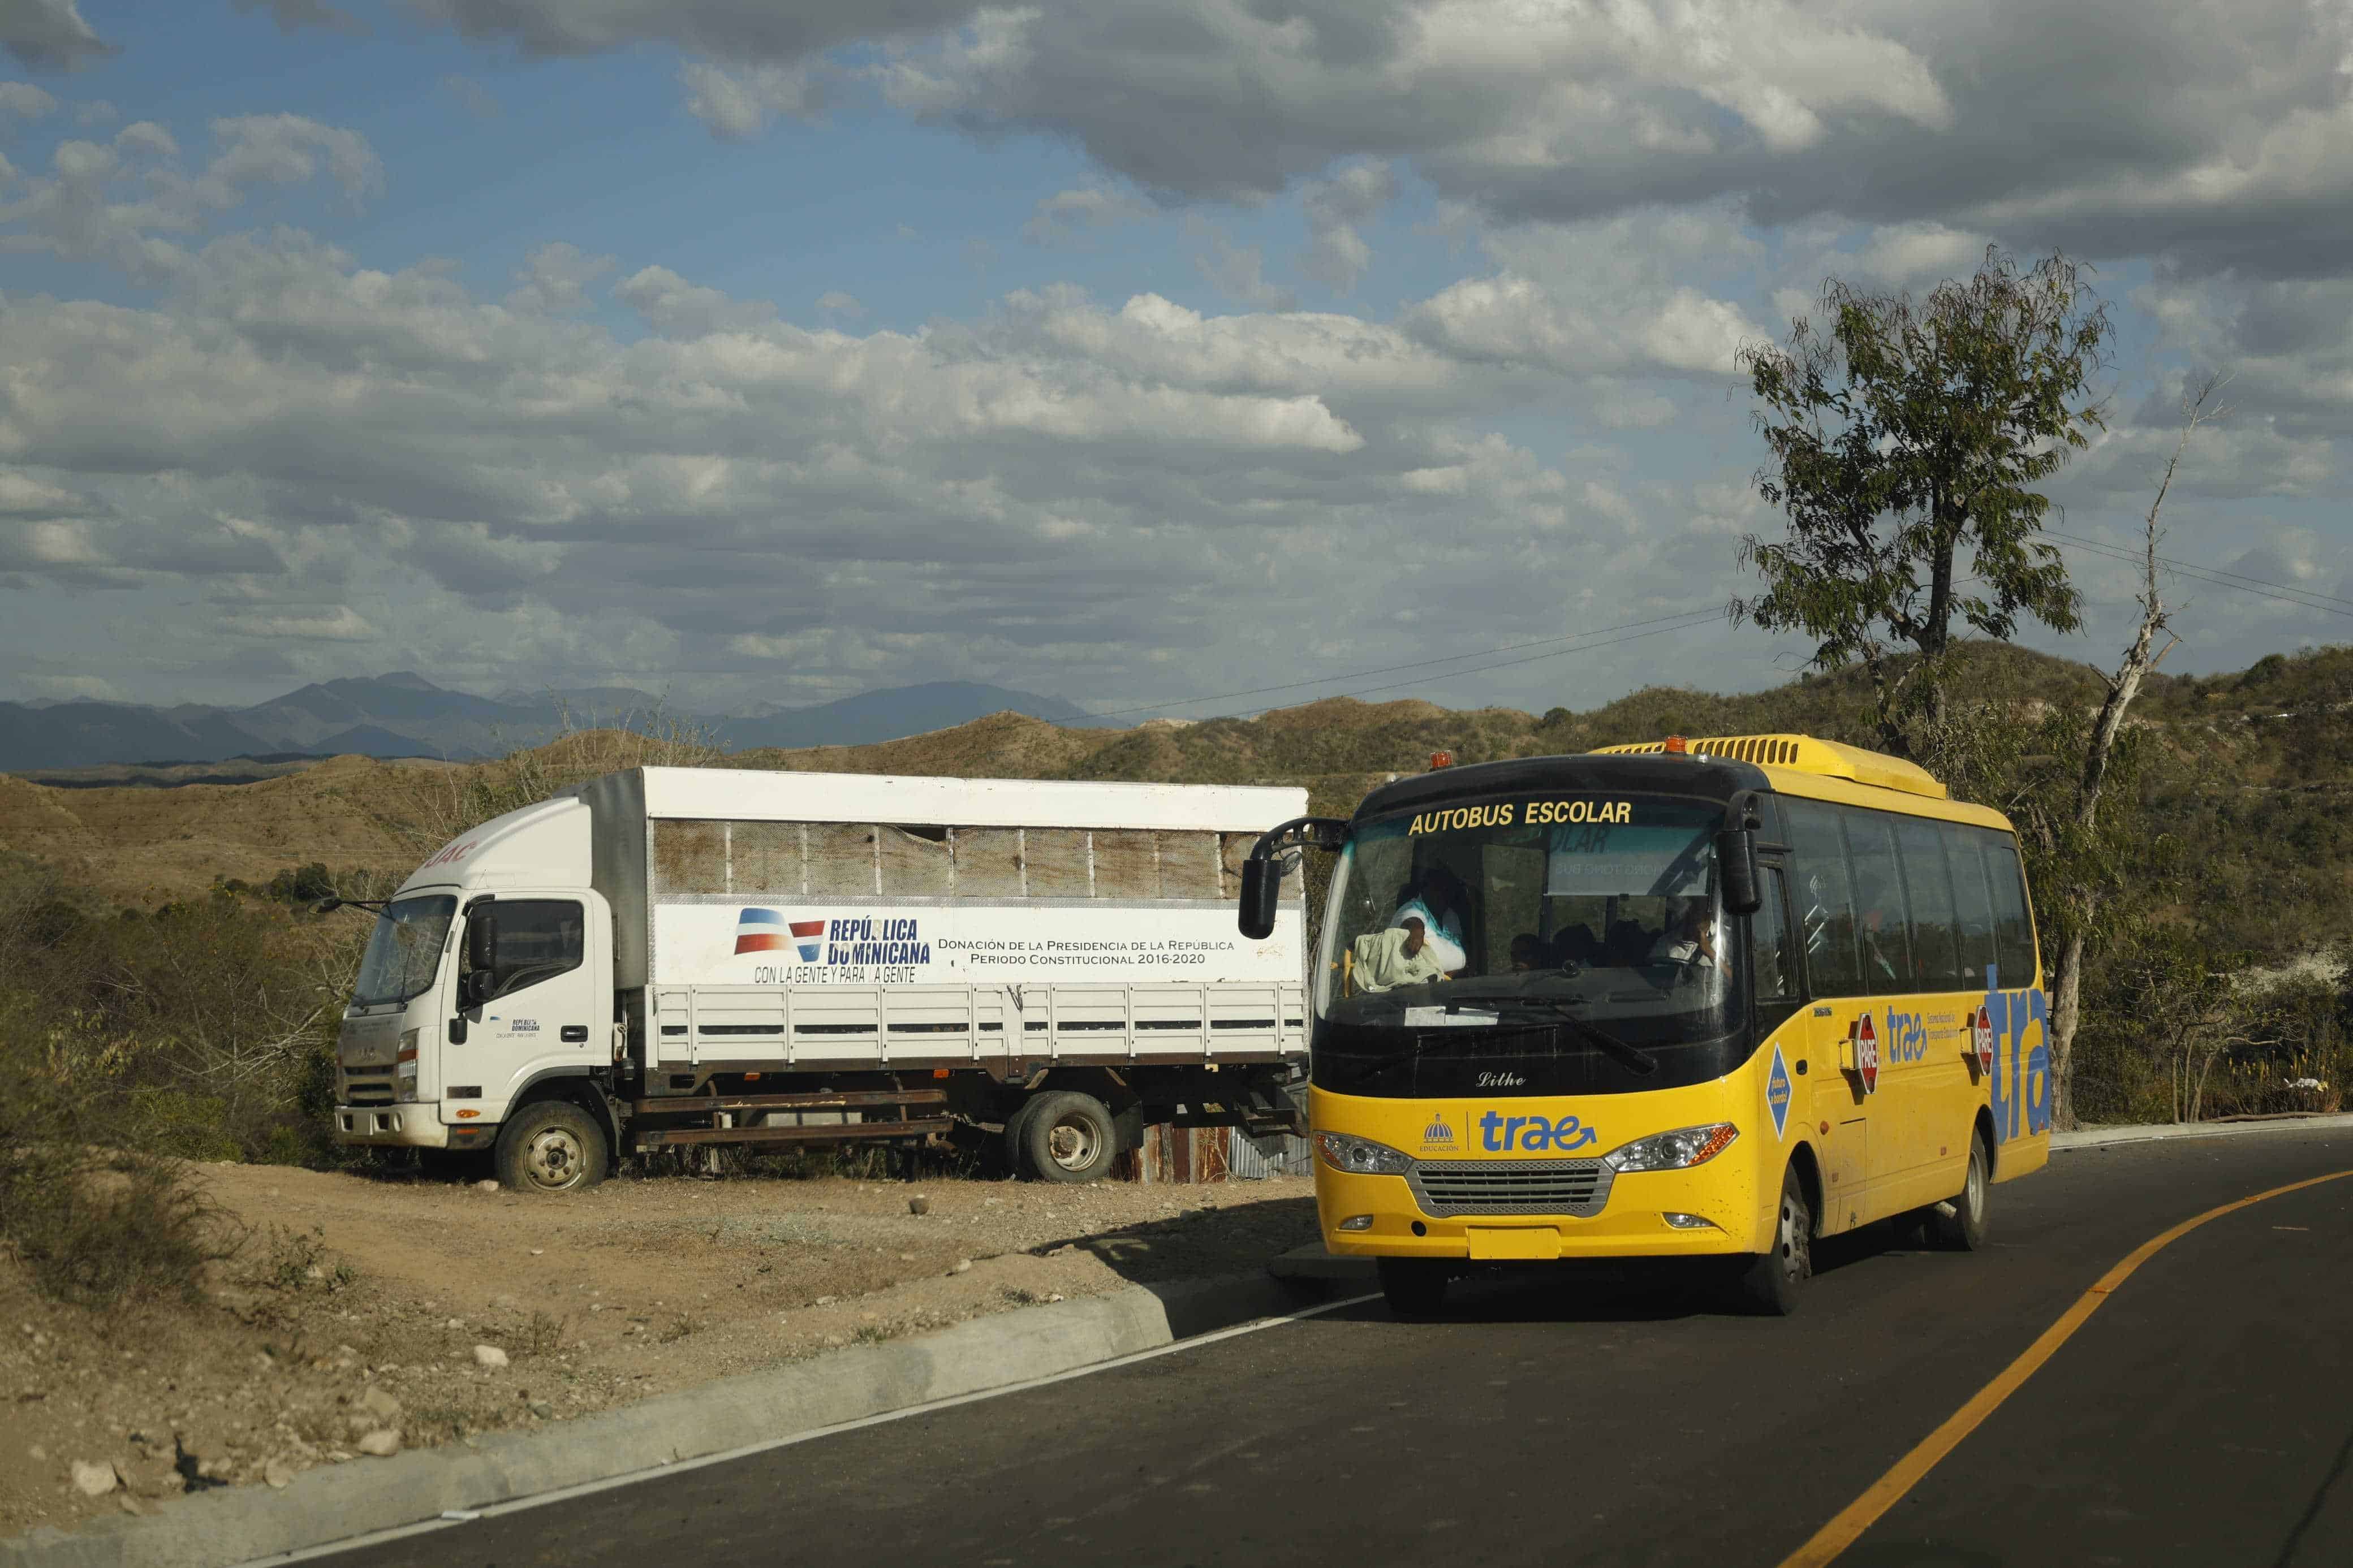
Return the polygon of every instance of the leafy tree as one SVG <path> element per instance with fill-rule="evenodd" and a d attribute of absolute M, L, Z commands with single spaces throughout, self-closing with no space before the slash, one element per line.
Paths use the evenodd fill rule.
<path fill-rule="evenodd" d="M 1873 294 L 1831 279 L 1820 297 L 1826 326 L 1798 319 L 1787 346 L 1751 344 L 1739 356 L 1758 403 L 1755 420 L 1771 452 L 1757 479 L 1762 494 L 1788 516 L 1783 541 L 1743 540 L 1743 560 L 1762 576 L 1764 591 L 1732 606 L 1767 631 L 1800 631 L 1817 642 L 1812 665 L 1826 671 L 1861 661 L 1873 679 L 1881 743 L 1893 754 L 1942 761 L 1946 664 L 1957 621 L 1988 637 L 2009 639 L 2025 616 L 2065 633 L 2079 626 L 2079 599 L 2055 548 L 2037 538 L 2050 502 L 2037 489 L 2104 423 L 2090 384 L 2111 331 L 2106 310 L 2072 262 L 2055 254 L 2021 271 L 1997 247 L 1989 247 L 1983 265 L 1968 281 L 1946 281 L 1916 303 L 1907 293 Z M 1970 550 L 1968 579 L 1956 567 L 1962 545 Z"/>

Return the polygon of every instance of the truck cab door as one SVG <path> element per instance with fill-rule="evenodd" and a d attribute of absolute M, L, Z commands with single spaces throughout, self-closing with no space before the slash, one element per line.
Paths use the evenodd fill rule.
<path fill-rule="evenodd" d="M 505 893 L 470 903 L 458 984 L 466 1039 L 447 1048 L 442 1082 L 445 1121 L 471 1108 L 485 1121 L 499 1120 L 514 1093 L 544 1070 L 607 1066 L 611 1056 L 610 922 L 601 896 L 575 889 L 559 894 Z"/>

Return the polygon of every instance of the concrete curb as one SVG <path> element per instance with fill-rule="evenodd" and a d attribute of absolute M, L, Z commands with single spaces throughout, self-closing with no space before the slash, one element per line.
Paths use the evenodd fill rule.
<path fill-rule="evenodd" d="M 1302 1307 L 1303 1292 L 1263 1275 L 1131 1288 L 1105 1296 L 1012 1310 L 902 1342 L 852 1348 L 771 1372 L 730 1379 L 540 1430 L 310 1469 L 281 1492 L 248 1485 L 171 1500 L 149 1515 L 104 1517 L 69 1533 L 47 1527 L 0 1542 L 0 1568 L 223 1568 L 416 1522 L 734 1449 L 875 1415 L 1062 1373 Z"/>
<path fill-rule="evenodd" d="M 2316 1114 L 2306 1116 L 2289 1116 L 2252 1121 L 2210 1122 L 2092 1128 L 2052 1134 L 2052 1152 L 2176 1139 L 2201 1139 L 2304 1131 L 2353 1128 L 2353 1114 Z"/>

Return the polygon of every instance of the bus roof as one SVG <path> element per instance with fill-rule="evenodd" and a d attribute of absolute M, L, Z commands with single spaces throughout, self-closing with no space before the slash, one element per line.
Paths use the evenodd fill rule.
<path fill-rule="evenodd" d="M 1802 734 L 1782 733 L 1692 738 L 1682 743 L 1688 755 L 1728 759 L 1836 778 L 1939 800 L 1948 799 L 1947 787 L 1914 763 L 1884 754 Z M 1660 741 L 1595 748 L 1595 754 L 1664 753 L 1668 742 Z"/>

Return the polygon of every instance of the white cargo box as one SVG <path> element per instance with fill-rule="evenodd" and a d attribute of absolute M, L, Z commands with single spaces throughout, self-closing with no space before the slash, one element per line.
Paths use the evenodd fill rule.
<path fill-rule="evenodd" d="M 1234 913 L 1240 862 L 1261 832 L 1306 810 L 1303 789 L 997 780 L 654 768 L 605 776 L 577 792 L 593 815 L 592 881 L 614 910 L 616 988 L 640 994 L 648 1068 L 955 1064 L 992 1058 L 1171 1061 L 1275 1057 L 1303 1052 L 1304 909 L 1294 871 L 1272 936 L 1257 942 L 1240 936 Z"/>

